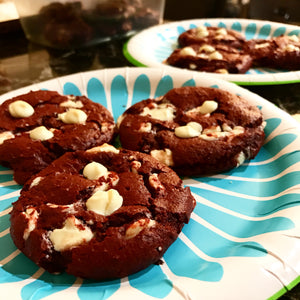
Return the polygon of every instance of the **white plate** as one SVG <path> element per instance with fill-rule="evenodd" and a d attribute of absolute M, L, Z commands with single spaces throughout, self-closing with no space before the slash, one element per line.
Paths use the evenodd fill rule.
<path fill-rule="evenodd" d="M 155 26 L 141 32 L 130 39 L 124 46 L 124 54 L 130 62 L 137 66 L 160 67 L 167 66 L 163 62 L 178 46 L 177 39 L 180 34 L 187 30 L 200 25 L 222 27 L 235 30 L 245 34 L 247 39 L 260 38 L 267 38 L 282 35 L 280 34 L 291 35 L 298 35 L 300 38 L 300 27 L 291 25 L 266 21 L 243 19 L 195 19 L 169 23 L 162 25 Z M 287 72 L 266 68 L 254 68 L 249 70 L 246 74 L 223 74 L 209 73 L 216 78 L 228 80 L 242 85 L 277 84 L 300 82 L 300 71 L 291 71 Z M 167 68 L 175 68 L 172 65 Z"/>
<path fill-rule="evenodd" d="M 284 293 L 286 289 L 299 282 L 300 262 L 300 185 L 300 141 L 298 123 L 290 116 L 262 98 L 229 82 L 210 78 L 205 75 L 182 70 L 142 68 L 119 68 L 95 71 L 67 76 L 33 85 L 0 96 L 0 103 L 6 99 L 31 90 L 48 89 L 67 94 L 86 95 L 95 101 L 101 103 L 111 110 L 115 119 L 129 106 L 139 100 L 162 95 L 171 88 L 187 85 L 211 86 L 221 88 L 240 95 L 251 103 L 260 107 L 266 120 L 266 143 L 254 160 L 228 173 L 204 178 L 184 178 L 184 184 L 190 187 L 197 201 L 196 207 L 191 217 L 190 223 L 184 227 L 179 237 L 164 255 L 162 265 L 151 266 L 143 271 L 123 279 L 106 282 L 87 281 L 64 274 L 60 275 L 52 275 L 39 268 L 16 249 L 12 242 L 9 232 L 9 212 L 11 208 L 11 202 L 16 201 L 21 187 L 12 180 L 12 171 L 0 166 L 0 298 L 5 294 L 10 300 L 21 299 L 85 300 L 114 299 L 204 299 L 260 299 L 275 298 Z"/>

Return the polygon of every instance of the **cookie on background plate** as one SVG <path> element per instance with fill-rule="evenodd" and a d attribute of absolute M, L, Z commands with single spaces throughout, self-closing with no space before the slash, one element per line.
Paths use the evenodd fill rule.
<path fill-rule="evenodd" d="M 251 105 L 241 97 L 220 89 L 201 87 L 182 87 L 172 89 L 163 96 L 156 99 L 148 99 L 137 103 L 127 109 L 117 122 L 120 140 L 122 147 L 147 153 L 174 169 L 180 175 L 204 175 L 218 173 L 237 167 L 246 160 L 254 158 L 264 143 L 264 124 L 262 114 L 257 107 Z"/>
<path fill-rule="evenodd" d="M 30 179 L 23 187 L 20 198 L 12 205 L 10 233 L 16 246 L 33 261 L 50 272 L 66 272 L 80 277 L 100 280 L 124 277 L 143 269 L 153 263 L 159 263 L 161 257 L 178 236 L 184 224 L 188 222 L 195 203 L 189 188 L 183 186 L 182 182 L 175 172 L 149 155 L 128 150 L 118 150 L 107 143 L 84 151 L 68 152 Z"/>
<path fill-rule="evenodd" d="M 214 45 L 214 46 L 207 44 L 200 45 L 196 44 L 193 44 L 188 46 L 174 50 L 171 54 L 166 60 L 166 63 L 176 67 L 188 69 L 196 71 L 211 72 L 226 74 L 231 73 L 245 73 L 249 70 L 252 65 L 252 59 L 250 55 L 243 53 L 236 49 L 232 47 L 225 45 Z"/>
<path fill-rule="evenodd" d="M 53 91 L 49 91 L 39 90 L 20 95 L 6 101 L 0 105 L 0 164 L 14 169 L 14 178 L 17 183 L 23 184 L 32 176 L 47 166 L 55 159 L 68 151 L 84 150 L 103 143 L 107 143 L 111 142 L 114 136 L 115 126 L 113 118 L 111 114 L 106 108 L 99 104 L 93 102 L 84 96 L 65 96 Z"/>
<path fill-rule="evenodd" d="M 268 39 L 256 39 L 250 40 L 245 43 L 244 49 L 245 53 L 247 53 L 252 57 L 254 66 L 259 67 L 266 67 L 278 69 L 289 70 L 300 70 L 300 40 L 298 36 L 294 35 L 291 36 L 283 35 L 281 36 L 275 37 Z"/>

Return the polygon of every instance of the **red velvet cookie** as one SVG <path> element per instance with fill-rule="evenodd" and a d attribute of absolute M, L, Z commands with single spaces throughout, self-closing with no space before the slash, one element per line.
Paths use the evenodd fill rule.
<path fill-rule="evenodd" d="M 277 69 L 294 70 L 300 70 L 300 39 L 295 35 L 292 36 L 281 36 L 272 38 L 267 40 L 261 39 L 255 39 L 247 41 L 245 45 L 245 52 L 252 56 L 254 65 L 258 67 L 268 67 Z"/>
<path fill-rule="evenodd" d="M 171 55 L 167 58 L 166 63 L 173 66 L 197 71 L 209 72 L 224 73 L 244 73 L 249 70 L 252 64 L 252 59 L 250 55 L 241 53 L 240 51 L 235 48 L 229 46 L 223 45 L 217 45 L 213 46 L 208 44 L 197 45 L 199 44 L 193 44 L 182 48 L 174 50 Z"/>
<path fill-rule="evenodd" d="M 203 44 L 208 44 L 213 46 L 216 45 L 221 45 L 221 44 L 240 49 L 242 48 L 245 42 L 245 37 L 240 33 L 234 30 L 230 30 L 225 28 L 205 26 L 199 26 L 199 27 L 188 30 L 182 33 L 178 38 L 178 42 L 181 47 L 183 47 L 194 44 L 202 45 Z"/>
<path fill-rule="evenodd" d="M 173 89 L 158 99 L 147 99 L 135 104 L 126 110 L 118 121 L 120 140 L 123 147 L 129 149 L 148 153 L 162 162 L 171 167 L 180 175 L 202 175 L 222 172 L 238 166 L 245 160 L 254 158 L 264 142 L 264 124 L 261 112 L 257 107 L 251 105 L 241 97 L 220 89 L 201 87 L 183 87 Z"/>
<path fill-rule="evenodd" d="M 112 141 L 114 133 L 114 121 L 109 111 L 101 105 L 93 102 L 84 96 L 64 96 L 52 91 L 33 91 L 26 94 L 15 97 L 4 102 L 0 107 L 0 164 L 10 167 L 14 170 L 14 179 L 21 184 L 25 183 L 31 176 L 47 166 L 55 159 L 68 151 L 84 150 L 103 143 Z"/>
<path fill-rule="evenodd" d="M 13 205 L 11 216 L 11 236 L 17 247 L 33 261 L 50 272 L 67 272 L 76 276 L 100 280 L 123 277 L 143 269 L 153 263 L 157 263 L 167 249 L 176 239 L 184 224 L 188 222 L 195 203 L 189 188 L 184 188 L 181 180 L 175 172 L 148 155 L 128 150 L 119 150 L 107 144 L 86 150 L 66 153 L 29 180 L 22 189 L 20 198 Z"/>

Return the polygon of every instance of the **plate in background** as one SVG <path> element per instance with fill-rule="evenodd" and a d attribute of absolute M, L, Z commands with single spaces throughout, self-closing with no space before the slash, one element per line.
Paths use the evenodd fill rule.
<path fill-rule="evenodd" d="M 21 299 L 73 300 L 128 299 L 200 299 L 215 299 L 246 300 L 276 298 L 300 281 L 300 183 L 300 148 L 299 125 L 292 117 L 259 96 L 231 83 L 194 72 L 173 69 L 141 68 L 117 68 L 70 75 L 32 85 L 0 96 L 0 103 L 7 99 L 32 90 L 43 89 L 54 90 L 64 94 L 84 95 L 108 108 L 116 119 L 130 105 L 142 99 L 161 96 L 174 87 L 198 85 L 219 88 L 241 95 L 251 103 L 260 107 L 266 121 L 266 142 L 256 158 L 229 172 L 208 177 L 190 177 L 184 179 L 184 184 L 189 187 L 198 202 L 189 223 L 185 225 L 181 234 L 164 255 L 162 265 L 152 265 L 145 270 L 120 280 L 101 282 L 80 279 L 66 274 L 52 275 L 39 268 L 15 248 L 9 233 L 9 214 L 11 203 L 17 200 L 21 187 L 14 182 L 11 170 L 0 166 L 0 294 L 12 300 Z"/>
<path fill-rule="evenodd" d="M 159 67 L 177 68 L 172 66 L 168 66 L 163 63 L 166 59 L 178 46 L 177 39 L 180 34 L 187 30 L 201 25 L 222 27 L 235 30 L 244 34 L 246 39 L 261 38 L 265 39 L 283 34 L 288 35 L 296 35 L 300 37 L 300 27 L 292 25 L 266 21 L 246 19 L 195 19 L 168 23 L 152 27 L 139 33 L 131 38 L 124 46 L 123 52 L 127 59 L 136 66 Z M 241 85 L 260 85 L 283 84 L 300 82 L 300 71 L 283 71 L 267 68 L 252 68 L 245 74 L 224 74 L 208 73 L 209 75 L 219 79 L 223 79 L 234 82 Z"/>

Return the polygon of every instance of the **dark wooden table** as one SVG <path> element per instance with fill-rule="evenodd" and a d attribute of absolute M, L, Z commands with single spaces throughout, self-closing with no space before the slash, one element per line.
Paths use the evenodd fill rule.
<path fill-rule="evenodd" d="M 0 94 L 42 81 L 78 72 L 107 68 L 128 66 L 132 66 L 123 55 L 122 48 L 126 40 L 117 40 L 78 50 L 58 50 L 48 49 L 38 45 L 28 42 L 23 33 L 17 21 L 11 21 L 0 24 Z M 300 113 L 300 82 L 295 84 L 260 86 L 246 86 L 244 87 L 256 93 L 275 104 L 292 115 Z M 300 299 L 300 284 L 280 298 L 280 300 L 295 300 Z"/>

